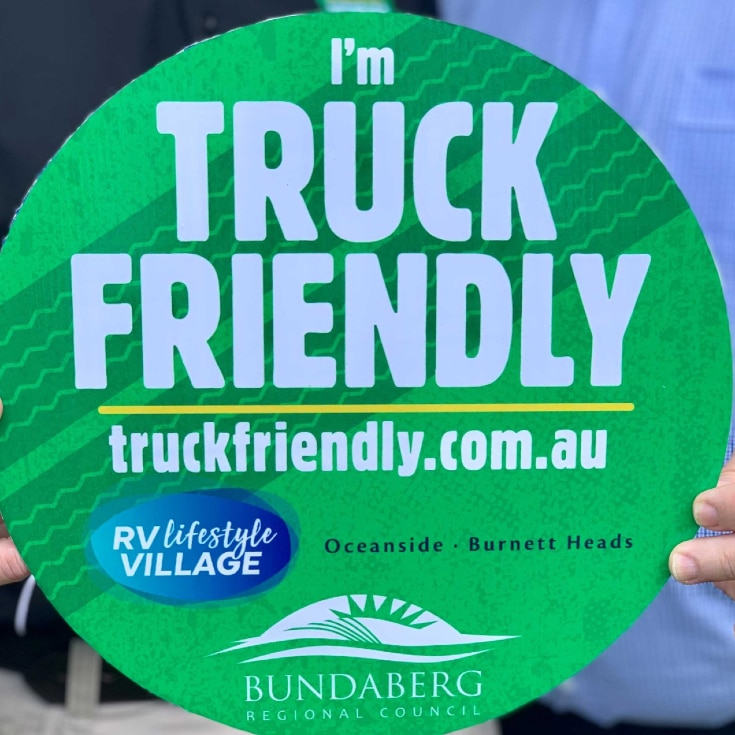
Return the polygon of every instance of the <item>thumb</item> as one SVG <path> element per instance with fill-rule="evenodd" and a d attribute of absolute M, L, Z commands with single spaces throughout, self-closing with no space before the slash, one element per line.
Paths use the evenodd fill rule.
<path fill-rule="evenodd" d="M 22 560 L 14 543 L 8 538 L 0 538 L 0 585 L 21 581 L 29 575 L 29 571 L 25 564 Z"/>

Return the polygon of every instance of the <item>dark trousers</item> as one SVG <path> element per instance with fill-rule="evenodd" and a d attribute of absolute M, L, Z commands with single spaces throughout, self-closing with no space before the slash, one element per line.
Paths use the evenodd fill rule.
<path fill-rule="evenodd" d="M 538 704 L 531 704 L 501 719 L 503 735 L 735 735 L 735 723 L 716 729 L 698 728 L 686 728 L 656 727 L 622 724 L 609 728 L 603 728 L 572 714 L 564 714 L 558 715 L 548 708 Z"/>

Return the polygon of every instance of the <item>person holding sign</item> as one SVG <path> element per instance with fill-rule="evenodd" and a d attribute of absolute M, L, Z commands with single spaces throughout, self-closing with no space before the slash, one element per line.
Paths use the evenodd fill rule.
<path fill-rule="evenodd" d="M 652 0 L 643 4 L 630 0 L 521 0 L 509 4 L 498 0 L 443 0 L 440 9 L 445 19 L 494 35 L 548 60 L 595 90 L 657 150 L 688 199 L 704 231 L 720 270 L 732 325 L 735 319 L 735 216 L 732 201 L 735 188 L 735 46 L 735 7 L 719 0 L 704 0 L 693 5 L 682 0 Z M 694 502 L 694 518 L 703 528 L 700 538 L 680 544 L 671 555 L 671 572 L 686 588 L 671 581 L 639 621 L 594 663 L 542 700 L 551 710 L 537 706 L 510 717 L 505 724 L 507 732 L 588 733 L 607 732 L 624 733 L 735 732 L 735 643 L 732 636 L 735 606 L 722 592 L 735 598 L 735 537 L 711 535 L 735 530 L 735 460 L 728 461 L 717 487 L 698 496 Z M 690 586 L 709 581 L 714 585 Z"/>
<path fill-rule="evenodd" d="M 247 730 L 268 731 L 276 718 L 291 732 L 318 732 L 336 718 L 345 732 L 365 726 L 411 732 L 419 723 L 436 734 L 505 713 L 566 679 L 613 641 L 659 590 L 666 574 L 659 560 L 685 529 L 690 486 L 714 483 L 729 422 L 730 354 L 721 350 L 728 328 L 717 272 L 688 205 L 662 165 L 631 129 L 592 92 L 537 58 L 473 31 L 399 14 L 308 15 L 242 29 L 169 59 L 100 108 L 49 165 L 18 214 L 3 253 L 8 268 L 0 309 L 8 324 L 6 386 L 13 400 L 6 422 L 0 502 L 22 553 L 59 611 L 94 647 L 148 690 L 207 716 Z M 94 656 L 73 645 L 66 696 L 73 714 L 89 708 Z M 50 371 L 45 343 L 58 336 L 67 360 Z M 640 454 L 641 438 L 670 436 L 660 453 Z M 25 587 L 14 621 L 19 634 L 27 627 Z M 372 136 L 358 125 L 357 100 L 371 118 Z M 705 294 L 692 304 L 682 272 Z M 692 434 L 705 446 L 691 451 Z"/>

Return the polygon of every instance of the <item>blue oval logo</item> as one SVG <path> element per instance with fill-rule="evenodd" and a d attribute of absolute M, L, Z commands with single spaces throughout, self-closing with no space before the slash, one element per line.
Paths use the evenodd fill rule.
<path fill-rule="evenodd" d="M 248 492 L 230 490 L 182 493 L 163 497 L 128 508 L 105 520 L 91 535 L 90 544 L 92 555 L 105 574 L 122 586 L 145 597 L 174 604 L 220 600 L 259 592 L 276 582 L 295 554 L 295 536 L 285 521 L 269 506 Z"/>

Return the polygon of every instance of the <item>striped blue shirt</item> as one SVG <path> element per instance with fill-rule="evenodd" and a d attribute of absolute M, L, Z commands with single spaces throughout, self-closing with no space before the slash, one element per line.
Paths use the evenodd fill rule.
<path fill-rule="evenodd" d="M 595 90 L 641 134 L 664 161 L 690 203 L 711 246 L 724 285 L 731 325 L 735 314 L 735 0 L 465 0 L 439 0 L 444 19 L 466 25 L 516 44 L 551 62 Z M 604 726 L 622 722 L 677 727 L 716 727 L 735 720 L 735 603 L 711 585 L 686 587 L 670 581 L 635 625 L 587 668 L 543 699 L 556 711 L 571 711 Z M 727 456 L 734 451 L 731 437 Z"/>

